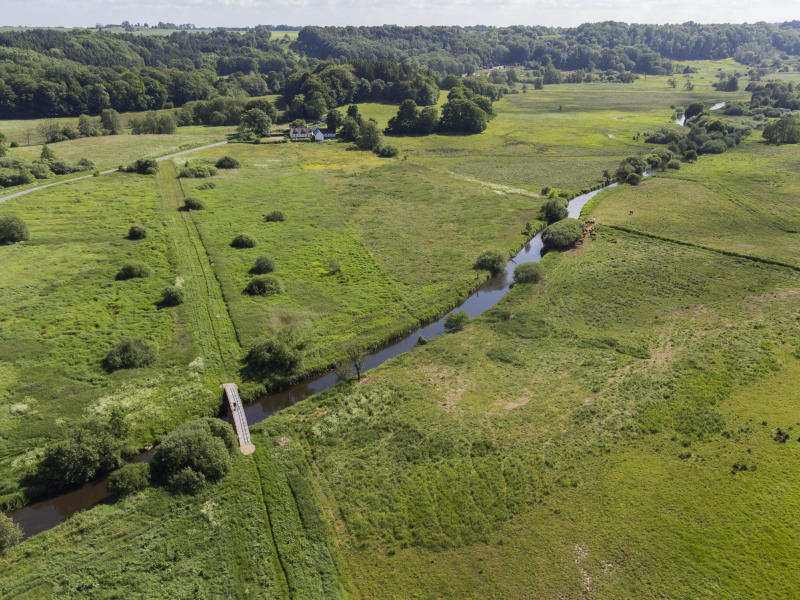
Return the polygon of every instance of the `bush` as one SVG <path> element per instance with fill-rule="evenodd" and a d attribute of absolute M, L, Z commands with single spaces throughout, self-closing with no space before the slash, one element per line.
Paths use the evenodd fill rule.
<path fill-rule="evenodd" d="M 265 222 L 279 222 L 285 220 L 284 214 L 280 211 L 276 210 L 271 212 L 265 216 Z"/>
<path fill-rule="evenodd" d="M 488 250 L 481 254 L 473 265 L 473 269 L 478 270 L 487 270 L 493 275 L 495 275 L 503 270 L 507 261 L 506 256 L 501 252 L 497 250 Z"/>
<path fill-rule="evenodd" d="M 673 159 L 668 162 L 666 166 L 668 169 L 679 170 L 681 166 L 679 161 L 675 159 Z"/>
<path fill-rule="evenodd" d="M 170 477 L 167 483 L 168 488 L 174 493 L 190 495 L 194 495 L 203 489 L 206 485 L 206 478 L 203 473 L 195 471 L 189 467 L 185 467 Z"/>
<path fill-rule="evenodd" d="M 328 267 L 329 273 L 334 274 L 340 273 L 342 271 L 341 264 L 339 260 L 332 257 L 328 262 Z"/>
<path fill-rule="evenodd" d="M 138 159 L 133 163 L 126 167 L 120 169 L 129 172 L 133 172 L 146 175 L 154 175 L 158 170 L 158 163 L 153 159 Z"/>
<path fill-rule="evenodd" d="M 108 489 L 110 494 L 116 499 L 147 488 L 150 484 L 150 465 L 144 461 L 139 463 L 132 463 L 125 465 L 120 469 L 111 473 L 108 479 Z"/>
<path fill-rule="evenodd" d="M 682 159 L 687 162 L 694 162 L 697 160 L 698 156 L 697 152 L 693 149 L 689 149 L 684 152 L 682 156 Z"/>
<path fill-rule="evenodd" d="M 216 167 L 220 169 L 237 169 L 241 167 L 241 163 L 235 158 L 227 155 L 218 160 L 216 163 Z"/>
<path fill-rule="evenodd" d="M 140 226 L 135 225 L 130 227 L 128 234 L 128 239 L 132 240 L 136 240 L 145 239 L 147 236 L 147 232 L 145 228 Z"/>
<path fill-rule="evenodd" d="M 216 185 L 213 181 L 207 181 L 197 187 L 197 190 L 204 190 L 215 189 Z"/>
<path fill-rule="evenodd" d="M 222 478 L 231 468 L 231 454 L 237 446 L 236 437 L 230 425 L 220 420 L 211 418 L 202 418 L 185 423 L 173 431 L 156 449 L 152 466 L 153 478 L 175 490 L 186 493 L 193 493 L 208 481 L 214 482 Z"/>
<path fill-rule="evenodd" d="M 568 213 L 567 208 L 562 201 L 556 198 L 552 198 L 545 201 L 541 206 L 541 210 L 545 218 L 549 224 L 556 222 L 567 217 Z"/>
<path fill-rule="evenodd" d="M 217 169 L 212 165 L 201 162 L 197 162 L 193 163 L 187 163 L 179 172 L 179 178 L 204 178 L 213 176 L 217 174 Z"/>
<path fill-rule="evenodd" d="M 704 143 L 700 149 L 700 154 L 719 154 L 723 153 L 727 150 L 727 146 L 724 141 L 717 139 L 709 140 Z"/>
<path fill-rule="evenodd" d="M 19 525 L 10 518 L 0 511 L 0 554 L 2 554 L 8 549 L 19 543 L 22 538 L 22 531 Z"/>
<path fill-rule="evenodd" d="M 246 248 L 252 248 L 256 246 L 255 240 L 251 237 L 245 234 L 238 234 L 232 241 L 230 245 L 235 248 L 243 249 Z"/>
<path fill-rule="evenodd" d="M 184 210 L 202 210 L 205 208 L 204 205 L 198 198 L 189 196 L 185 198 L 184 203 Z"/>
<path fill-rule="evenodd" d="M 627 175 L 625 179 L 625 183 L 634 186 L 638 185 L 641 181 L 642 177 L 639 173 L 633 172 Z"/>
<path fill-rule="evenodd" d="M 461 331 L 470 319 L 466 312 L 461 311 L 450 313 L 446 318 L 444 322 L 444 328 L 446 332 L 454 332 Z"/>
<path fill-rule="evenodd" d="M 77 167 L 81 170 L 91 170 L 95 168 L 95 164 L 90 160 L 84 157 L 80 159 L 77 163 Z"/>
<path fill-rule="evenodd" d="M 18 217 L 14 215 L 0 217 L 0 243 L 14 243 L 29 240 L 29 232 L 25 223 Z"/>
<path fill-rule="evenodd" d="M 546 228 L 542 234 L 542 240 L 545 248 L 564 249 L 571 247 L 582 237 L 582 229 L 578 220 L 573 218 L 567 218 L 551 225 Z"/>
<path fill-rule="evenodd" d="M 116 280 L 127 280 L 135 278 L 144 278 L 149 277 L 151 273 L 148 266 L 139 262 L 132 262 L 124 265 L 116 276 Z"/>
<path fill-rule="evenodd" d="M 514 281 L 517 283 L 538 283 L 541 278 L 541 266 L 537 263 L 530 262 L 517 265 L 514 271 Z"/>
<path fill-rule="evenodd" d="M 110 371 L 121 369 L 141 368 L 150 365 L 155 362 L 157 354 L 156 346 L 139 338 L 127 338 L 120 341 L 117 345 L 113 347 L 104 360 L 104 367 Z"/>
<path fill-rule="evenodd" d="M 279 376 L 289 376 L 300 369 L 303 357 L 303 343 L 296 337 L 292 331 L 284 331 L 276 337 L 270 338 L 251 347 L 245 358 L 246 369 L 252 377 L 259 378 Z"/>
<path fill-rule="evenodd" d="M 256 260 L 253 266 L 250 270 L 250 273 L 260 275 L 267 274 L 273 272 L 275 268 L 275 264 L 274 260 L 270 257 L 266 256 L 259 256 Z"/>
<path fill-rule="evenodd" d="M 165 306 L 176 306 L 183 303 L 184 299 L 184 293 L 183 289 L 176 286 L 170 286 L 162 289 L 162 297 L 161 304 Z"/>
<path fill-rule="evenodd" d="M 398 149 L 394 146 L 390 145 L 387 145 L 380 147 L 378 151 L 378 155 L 385 158 L 396 157 L 399 153 Z"/>
<path fill-rule="evenodd" d="M 273 296 L 282 292 L 283 288 L 279 279 L 273 275 L 259 275 L 253 277 L 244 289 L 244 293 L 253 296 Z"/>

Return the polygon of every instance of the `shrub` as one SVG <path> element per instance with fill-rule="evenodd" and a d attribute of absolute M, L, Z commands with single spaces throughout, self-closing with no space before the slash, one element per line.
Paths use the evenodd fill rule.
<path fill-rule="evenodd" d="M 641 181 L 642 177 L 639 173 L 633 172 L 627 175 L 625 179 L 625 183 L 634 186 L 638 185 Z"/>
<path fill-rule="evenodd" d="M 282 286 L 279 280 L 275 277 L 271 275 L 258 275 L 260 276 L 253 277 L 247 285 L 244 292 L 249 295 L 269 296 L 281 293 L 282 291 Z"/>
<path fill-rule="evenodd" d="M 230 245 L 235 248 L 243 249 L 244 248 L 253 248 L 256 244 L 255 240 L 251 237 L 245 234 L 238 234 L 232 241 Z"/>
<path fill-rule="evenodd" d="M 138 240 L 143 239 L 147 237 L 147 232 L 145 228 L 140 226 L 135 225 L 130 227 L 128 234 L 128 238 L 131 240 Z"/>
<path fill-rule="evenodd" d="M 200 162 L 201 163 L 196 162 L 194 163 L 187 163 L 179 172 L 179 177 L 184 178 L 204 178 L 216 175 L 218 170 L 212 165 Z"/>
<path fill-rule="evenodd" d="M 194 495 L 203 489 L 206 485 L 206 478 L 203 473 L 195 471 L 189 467 L 185 467 L 170 477 L 167 483 L 170 490 L 175 493 L 190 495 Z"/>
<path fill-rule="evenodd" d="M 668 169 L 679 170 L 681 166 L 679 161 L 675 159 L 673 159 L 668 162 L 666 166 Z"/>
<path fill-rule="evenodd" d="M 530 262 L 517 265 L 514 271 L 514 281 L 517 283 L 538 283 L 541 278 L 541 266 L 537 263 Z"/>
<path fill-rule="evenodd" d="M 139 262 L 132 262 L 124 265 L 116 275 L 116 280 L 127 280 L 135 278 L 144 278 L 149 277 L 151 273 L 148 266 Z"/>
<path fill-rule="evenodd" d="M 446 332 L 454 332 L 461 331 L 470 319 L 466 312 L 461 311 L 450 313 L 446 318 L 444 322 L 444 328 Z"/>
<path fill-rule="evenodd" d="M 170 286 L 162 289 L 162 297 L 161 304 L 165 306 L 176 306 L 183 303 L 184 299 L 184 293 L 183 289 L 176 286 Z"/>
<path fill-rule="evenodd" d="M 546 219 L 549 224 L 553 223 L 567 217 L 568 213 L 566 206 L 564 205 L 562 201 L 556 198 L 552 198 L 545 201 L 541 206 L 541 210 Z"/>
<path fill-rule="evenodd" d="M 108 489 L 112 497 L 119 498 L 147 488 L 150 484 L 150 465 L 144 461 L 139 463 L 132 463 L 125 465 L 120 469 L 111 473 L 108 479 Z"/>
<path fill-rule="evenodd" d="M 37 162 L 30 165 L 29 170 L 33 176 L 37 179 L 46 179 L 53 174 L 47 163 L 41 162 Z"/>
<path fill-rule="evenodd" d="M 122 369 L 141 368 L 150 365 L 155 362 L 157 354 L 156 346 L 137 337 L 122 339 L 117 345 L 113 347 L 104 360 L 104 365 L 107 370 L 111 371 Z"/>
<path fill-rule="evenodd" d="M 271 212 L 265 216 L 265 222 L 279 222 L 285 220 L 284 214 L 280 211 L 276 210 Z"/>
<path fill-rule="evenodd" d="M 478 270 L 487 270 L 493 275 L 495 275 L 501 271 L 502 271 L 507 261 L 506 256 L 501 252 L 497 250 L 488 250 L 481 254 L 473 265 L 473 269 Z"/>
<path fill-rule="evenodd" d="M 727 150 L 727 146 L 724 141 L 717 139 L 709 140 L 704 143 L 700 149 L 700 154 L 719 154 L 723 153 Z"/>
<path fill-rule="evenodd" d="M 270 257 L 266 256 L 259 256 L 256 260 L 253 266 L 250 270 L 250 273 L 260 275 L 267 274 L 273 272 L 275 268 L 275 264 L 274 260 Z"/>
<path fill-rule="evenodd" d="M 158 163 L 153 159 L 139 159 L 121 170 L 128 172 L 133 172 L 146 175 L 150 175 L 155 174 L 158 170 Z"/>
<path fill-rule="evenodd" d="M 22 538 L 22 531 L 20 526 L 2 512 L 0 512 L 0 554 L 2 554 L 8 549 L 19 543 Z"/>
<path fill-rule="evenodd" d="M 378 151 L 378 155 L 385 158 L 396 157 L 399 153 L 398 149 L 394 146 L 390 145 L 387 145 L 380 147 Z"/>
<path fill-rule="evenodd" d="M 250 373 L 255 376 L 290 375 L 300 368 L 302 361 L 302 345 L 290 334 L 284 334 L 276 338 L 271 338 L 252 347 L 244 359 Z"/>
<path fill-rule="evenodd" d="M 567 218 L 551 225 L 546 228 L 542 234 L 542 240 L 545 248 L 565 249 L 574 245 L 582 236 L 582 229 L 578 220 L 573 218 Z"/>
<path fill-rule="evenodd" d="M 77 163 L 77 167 L 81 170 L 91 170 L 95 168 L 95 164 L 90 160 L 84 157 L 80 159 Z"/>
<path fill-rule="evenodd" d="M 205 208 L 204 205 L 198 198 L 189 196 L 185 198 L 184 203 L 184 210 L 202 210 Z"/>
<path fill-rule="evenodd" d="M 687 162 L 694 162 L 697 160 L 698 156 L 697 152 L 693 149 L 689 149 L 684 152 L 682 156 L 683 160 Z"/>
<path fill-rule="evenodd" d="M 29 232 L 25 223 L 18 217 L 14 215 L 0 217 L 0 243 L 14 243 L 29 240 Z"/>
<path fill-rule="evenodd" d="M 197 190 L 206 190 L 213 189 L 217 186 L 216 185 L 213 181 L 207 181 L 197 187 Z"/>
<path fill-rule="evenodd" d="M 241 167 L 241 163 L 235 158 L 231 156 L 227 155 L 218 160 L 216 163 L 216 167 L 220 169 L 237 169 Z"/>
<path fill-rule="evenodd" d="M 328 267 L 329 273 L 334 274 L 340 273 L 342 269 L 341 264 L 339 260 L 332 257 L 328 262 Z"/>
<path fill-rule="evenodd" d="M 173 431 L 156 449 L 152 466 L 152 472 L 155 480 L 166 484 L 174 490 L 186 493 L 193 493 L 208 481 L 218 481 L 229 471 L 232 463 L 231 454 L 237 446 L 237 441 L 231 426 L 217 419 L 209 418 L 202 418 L 185 423 Z"/>

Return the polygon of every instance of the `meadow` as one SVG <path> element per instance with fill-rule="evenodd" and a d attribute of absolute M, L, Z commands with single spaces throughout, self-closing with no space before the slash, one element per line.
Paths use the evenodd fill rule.
<path fill-rule="evenodd" d="M 789 597 L 800 584 L 794 564 L 800 551 L 795 523 L 800 487 L 791 469 L 799 457 L 796 377 L 800 376 L 800 280 L 795 247 L 797 147 L 770 148 L 753 139 L 726 153 L 598 195 L 582 216 L 597 218 L 596 235 L 570 251 L 545 255 L 541 284 L 515 286 L 499 304 L 455 334 L 446 334 L 369 372 L 363 380 L 340 384 L 251 427 L 257 454 L 239 458 L 230 476 L 196 497 L 171 497 L 158 488 L 93 509 L 10 550 L 0 580 L 0 593 L 17 597 L 109 597 L 122 586 L 133 599 L 161 595 L 188 597 L 512 598 L 650 598 Z M 509 250 L 523 242 L 519 230 L 538 210 L 542 185 L 578 190 L 593 183 L 627 155 L 647 153 L 652 147 L 632 137 L 668 123 L 674 106 L 719 97 L 703 79 L 690 94 L 651 76 L 632 85 L 562 85 L 508 96 L 495 105 L 498 115 L 483 135 L 393 138 L 401 158 L 387 161 L 338 143 L 234 144 L 197 154 L 208 161 L 232 153 L 243 165 L 208 180 L 174 179 L 180 159 L 164 165 L 154 181 L 121 173 L 0 205 L 0 214 L 17 211 L 44 241 L 54 205 L 83 221 L 116 189 L 116 210 L 102 213 L 123 236 L 129 213 L 146 217 L 156 233 L 137 249 L 152 264 L 160 281 L 144 281 L 124 299 L 137 302 L 89 340 L 95 362 L 102 356 L 99 346 L 122 327 L 158 327 L 166 352 L 155 367 L 166 385 L 200 355 L 209 369 L 192 379 L 200 388 L 229 373 L 238 348 L 287 327 L 300 327 L 310 339 L 306 369 L 327 364 L 351 336 L 375 342 L 446 306 L 476 282 L 471 261 L 486 246 Z M 156 388 L 142 394 L 142 373 L 130 373 L 118 400 L 141 422 L 168 423 L 164 411 L 198 411 L 204 402 L 175 403 Z M 273 255 L 285 292 L 269 299 L 242 296 L 252 262 L 261 254 Z M 169 314 L 145 306 L 145 299 L 176 275 L 186 276 L 190 302 Z M 0 319 L 0 333 L 16 344 L 15 370 L 37 366 L 19 340 L 35 340 L 40 325 Z M 113 263 L 133 242 L 111 237 L 105 243 L 99 270 L 112 288 Z M 39 262 L 32 242 L 10 248 L 18 274 Z M 174 210 L 189 195 L 200 197 L 207 209 L 188 213 Z M 362 114 L 380 119 L 393 115 L 385 105 L 363 105 Z M 255 248 L 233 249 L 229 243 L 240 232 L 255 238 Z M 12 285 L 15 317 L 32 293 Z M 31 379 L 14 371 L 3 389 Z M 264 222 L 265 213 L 283 211 L 286 221 Z M 705 65 L 696 78 L 713 77 L 716 65 Z M 329 259 L 339 260 L 342 273 L 330 273 Z M 92 371 L 99 385 L 111 385 L 102 372 Z M 78 310 L 62 303 L 60 318 Z"/>

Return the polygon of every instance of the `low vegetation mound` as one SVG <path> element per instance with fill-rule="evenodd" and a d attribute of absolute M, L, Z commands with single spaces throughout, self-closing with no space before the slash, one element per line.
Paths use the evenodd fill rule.
<path fill-rule="evenodd" d="M 203 210 L 205 207 L 203 203 L 199 199 L 195 197 L 190 196 L 185 198 L 184 203 L 184 210 Z"/>
<path fill-rule="evenodd" d="M 493 275 L 495 275 L 503 270 L 507 261 L 507 257 L 499 250 L 487 250 L 478 257 L 473 266 L 473 269 L 478 270 L 487 270 Z"/>
<path fill-rule="evenodd" d="M 265 216 L 265 222 L 280 222 L 285 220 L 284 214 L 280 211 L 276 210 L 271 212 Z"/>
<path fill-rule="evenodd" d="M 108 489 L 110 494 L 117 499 L 147 488 L 150 484 L 150 465 L 145 462 L 127 464 L 110 474 L 108 481 Z"/>
<path fill-rule="evenodd" d="M 210 164 L 205 161 L 187 161 L 179 172 L 179 178 L 204 178 L 211 177 L 217 174 L 217 169 L 214 165 Z"/>
<path fill-rule="evenodd" d="M 229 155 L 225 155 L 216 162 L 216 167 L 220 169 L 237 169 L 241 167 L 241 163 L 235 158 Z"/>
<path fill-rule="evenodd" d="M 514 279 L 515 283 L 538 283 L 541 279 L 541 266 L 537 263 L 528 262 L 530 263 L 524 263 L 517 265 L 514 271 Z"/>
<path fill-rule="evenodd" d="M 237 447 L 236 437 L 230 425 L 218 419 L 202 418 L 185 423 L 173 431 L 156 449 L 151 471 L 154 480 L 179 493 L 195 493 L 209 482 L 217 482 L 230 470 L 232 463 L 232 454 Z"/>
<path fill-rule="evenodd" d="M 572 247 L 582 236 L 582 228 L 579 221 L 573 218 L 568 218 L 562 220 L 547 227 L 542 234 L 542 240 L 545 248 L 552 249 L 566 249 Z"/>
<path fill-rule="evenodd" d="M 19 525 L 10 518 L 0 511 L 0 556 L 8 549 L 19 543 L 22 538 L 22 531 Z"/>
<path fill-rule="evenodd" d="M 116 280 L 127 280 L 137 278 L 145 278 L 150 276 L 151 272 L 148 266 L 140 262 L 131 262 L 124 265 L 116 275 Z"/>
<path fill-rule="evenodd" d="M 275 262 L 273 258 L 266 256 L 259 256 L 256 260 L 253 266 L 250 270 L 250 273 L 257 275 L 263 275 L 271 273 L 275 270 Z"/>
<path fill-rule="evenodd" d="M 282 291 L 282 285 L 279 279 L 272 275 L 260 275 L 252 278 L 245 288 L 244 292 L 249 295 L 254 296 L 269 296 L 281 293 Z"/>
<path fill-rule="evenodd" d="M 145 239 L 147 236 L 147 232 L 145 228 L 140 226 L 135 225 L 130 228 L 128 234 L 128 239 L 132 240 L 136 240 Z"/>
<path fill-rule="evenodd" d="M 161 303 L 164 306 L 176 306 L 182 304 L 184 300 L 184 292 L 182 288 L 175 286 L 170 286 L 163 289 Z"/>
<path fill-rule="evenodd" d="M 462 310 L 449 314 L 446 318 L 443 325 L 446 332 L 454 332 L 461 331 L 469 321 L 470 319 L 466 312 Z"/>
<path fill-rule="evenodd" d="M 155 345 L 140 338 L 134 337 L 121 340 L 117 345 L 113 347 L 104 360 L 104 367 L 111 372 L 120 369 L 125 369 L 140 368 L 148 366 L 155 362 L 157 355 L 157 350 Z"/>
<path fill-rule="evenodd" d="M 251 237 L 245 234 L 238 234 L 232 241 L 230 245 L 235 248 L 243 249 L 244 248 L 252 248 L 256 246 L 256 241 Z"/>
<path fill-rule="evenodd" d="M 18 216 L 10 215 L 11 216 L 0 217 L 0 244 L 7 243 L 14 243 L 29 240 L 29 232 L 25 223 Z"/>
<path fill-rule="evenodd" d="M 153 175 L 157 173 L 158 169 L 158 163 L 153 159 L 139 159 L 126 167 L 120 166 L 118 170 L 125 172 L 129 172 L 147 175 Z"/>

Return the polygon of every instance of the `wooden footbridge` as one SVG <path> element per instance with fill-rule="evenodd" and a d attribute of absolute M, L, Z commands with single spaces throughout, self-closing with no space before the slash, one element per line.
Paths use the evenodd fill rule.
<path fill-rule="evenodd" d="M 244 410 L 239 394 L 237 385 L 234 383 L 223 383 L 221 386 L 227 399 L 232 417 L 232 424 L 239 440 L 240 451 L 246 455 L 252 454 L 255 449 L 250 436 L 249 428 Z"/>

